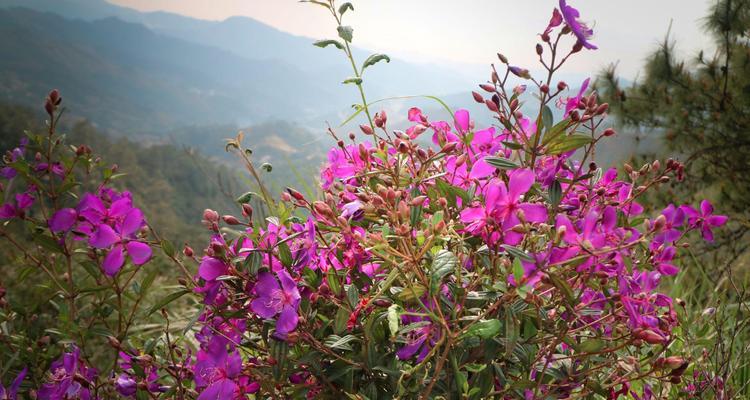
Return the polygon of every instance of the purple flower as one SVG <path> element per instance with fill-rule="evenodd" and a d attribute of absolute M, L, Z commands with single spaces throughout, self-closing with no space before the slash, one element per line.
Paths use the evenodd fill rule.
<path fill-rule="evenodd" d="M 126 397 L 130 397 L 136 394 L 137 388 L 137 382 L 129 374 L 123 373 L 118 376 L 115 382 L 115 387 L 117 391 L 121 396 Z"/>
<path fill-rule="evenodd" d="M 542 39 L 546 42 L 550 41 L 549 34 L 551 33 L 552 29 L 558 26 L 563 22 L 563 18 L 558 9 L 555 8 L 553 11 L 553 14 L 549 22 L 547 27 L 542 35 Z"/>
<path fill-rule="evenodd" d="M 593 34 L 593 30 L 587 27 L 584 23 L 579 20 L 580 14 L 577 9 L 567 5 L 565 0 L 560 0 L 559 3 L 563 18 L 566 24 L 571 30 L 576 37 L 579 43 L 585 48 L 593 50 L 597 49 L 597 47 L 588 41 Z"/>
<path fill-rule="evenodd" d="M 50 219 L 48 223 L 50 230 L 54 233 L 65 232 L 71 229 L 77 221 L 79 216 L 78 211 L 72 208 L 64 208 L 57 211 Z"/>
<path fill-rule="evenodd" d="M 463 210 L 460 215 L 461 221 L 467 224 L 465 229 L 472 234 L 479 234 L 487 224 L 500 225 L 507 236 L 504 243 L 513 245 L 519 242 L 522 235 L 509 230 L 521 222 L 518 216 L 519 211 L 523 212 L 525 219 L 530 222 L 544 222 L 548 216 L 545 205 L 521 202 L 521 196 L 529 190 L 535 181 L 535 177 L 533 171 L 526 169 L 519 169 L 511 173 L 508 185 L 496 179 L 491 181 L 485 188 L 485 204 L 475 207 L 470 207 Z"/>
<path fill-rule="evenodd" d="M 124 397 L 130 397 L 135 395 L 139 385 L 138 379 L 142 383 L 141 388 L 153 393 L 158 393 L 166 391 L 165 387 L 159 385 L 158 381 L 159 377 L 158 371 L 155 365 L 148 363 L 144 365 L 137 365 L 138 369 L 134 368 L 134 363 L 137 363 L 131 355 L 122 351 L 119 354 L 119 366 L 124 372 L 119 375 L 115 381 L 115 389 Z M 141 354 L 136 351 L 135 355 Z"/>
<path fill-rule="evenodd" d="M 143 242 L 136 240 L 135 235 L 145 222 L 141 210 L 133 208 L 127 213 L 121 223 L 115 225 L 115 229 L 106 224 L 100 224 L 89 240 L 90 245 L 98 249 L 110 249 L 103 260 L 103 267 L 106 274 L 113 277 L 121 268 L 124 263 L 126 250 L 134 265 L 141 265 L 147 262 L 150 258 L 152 254 L 150 246 Z"/>
<path fill-rule="evenodd" d="M 201 392 L 197 400 L 213 400 L 222 399 L 231 400 L 244 398 L 244 394 L 256 392 L 260 387 L 257 382 L 250 382 L 248 378 L 242 375 L 242 359 L 237 349 L 228 351 L 226 339 L 215 335 L 208 344 L 197 353 L 197 361 L 194 368 L 196 388 Z"/>
<path fill-rule="evenodd" d="M 38 398 L 41 400 L 58 400 L 75 399 L 88 400 L 93 398 L 90 387 L 91 389 L 98 373 L 96 369 L 88 367 L 84 361 L 80 357 L 80 349 L 74 345 L 71 352 L 65 353 L 57 360 L 51 364 L 47 382 L 38 390 Z"/>
<path fill-rule="evenodd" d="M 32 206 L 35 199 L 31 196 L 30 192 L 23 192 L 15 195 L 15 201 L 4 204 L 0 209 L 0 220 L 5 219 L 10 219 L 18 217 L 22 217 L 28 209 Z"/>
<path fill-rule="evenodd" d="M 713 242 L 714 238 L 712 228 L 718 227 L 723 225 L 727 222 L 728 218 L 727 216 L 719 215 L 713 215 L 713 205 L 707 200 L 703 200 L 700 205 L 700 211 L 696 210 L 692 207 L 688 206 L 682 206 L 681 208 L 685 213 L 691 226 L 695 226 L 700 227 L 703 238 L 709 242 Z"/>
<path fill-rule="evenodd" d="M 661 231 L 654 236 L 654 245 L 657 246 L 660 244 L 668 243 L 672 243 L 676 241 L 681 237 L 682 233 L 678 228 L 682 226 L 685 220 L 685 210 L 681 207 L 675 207 L 672 203 L 662 211 L 662 214 L 665 218 L 665 225 Z"/>
<path fill-rule="evenodd" d="M 587 78 L 583 83 L 576 97 L 568 98 L 565 102 L 565 110 L 564 117 L 567 117 L 571 111 L 575 110 L 578 106 L 580 102 L 583 95 L 587 89 L 591 78 Z"/>
<path fill-rule="evenodd" d="M 24 367 L 24 368 L 16 377 L 8 388 L 5 388 L 0 382 L 0 400 L 16 400 L 18 390 L 28 371 L 28 367 Z"/>
<path fill-rule="evenodd" d="M 255 291 L 258 297 L 252 301 L 251 306 L 252 310 L 261 317 L 269 319 L 279 315 L 276 325 L 276 333 L 283 336 L 295 329 L 298 323 L 298 318 L 297 311 L 301 297 L 295 282 L 286 270 L 281 270 L 276 273 L 278 280 L 270 273 L 265 271 L 258 274 L 258 280 L 255 286 Z"/>

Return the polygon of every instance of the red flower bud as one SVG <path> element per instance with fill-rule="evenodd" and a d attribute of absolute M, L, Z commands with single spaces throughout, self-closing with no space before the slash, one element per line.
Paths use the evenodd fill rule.
<path fill-rule="evenodd" d="M 362 132 L 367 135 L 373 135 L 374 133 L 373 128 L 368 125 L 364 125 L 364 124 L 359 126 Z"/>

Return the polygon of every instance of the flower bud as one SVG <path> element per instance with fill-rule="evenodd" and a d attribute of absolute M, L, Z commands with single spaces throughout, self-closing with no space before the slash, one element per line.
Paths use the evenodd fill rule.
<path fill-rule="evenodd" d="M 502 54 L 501 53 L 497 53 L 498 58 L 503 64 L 507 64 L 508 63 L 508 59 Z"/>
<path fill-rule="evenodd" d="M 549 86 L 546 84 L 542 84 L 540 88 L 541 93 L 547 94 L 548 92 L 549 94 Z"/>
<path fill-rule="evenodd" d="M 610 128 L 608 128 L 604 130 L 603 135 L 606 137 L 612 136 L 616 133 L 614 129 Z"/>
<path fill-rule="evenodd" d="M 558 91 L 560 91 L 565 90 L 568 86 L 566 82 L 562 81 L 560 81 L 559 83 L 558 81 L 557 87 Z"/>
<path fill-rule="evenodd" d="M 410 203 L 413 206 L 419 206 L 423 204 L 427 198 L 427 196 L 421 195 L 422 196 L 418 196 L 412 199 Z"/>
<path fill-rule="evenodd" d="M 361 124 L 359 127 L 364 134 L 369 135 L 373 135 L 374 133 L 373 128 L 368 125 Z"/>
<path fill-rule="evenodd" d="M 333 212 L 329 206 L 325 203 L 321 201 L 314 201 L 313 206 L 314 210 L 321 215 L 326 216 L 333 216 Z"/>
<path fill-rule="evenodd" d="M 543 48 L 541 44 L 537 43 L 535 49 L 537 55 L 542 55 L 543 53 Z"/>
<path fill-rule="evenodd" d="M 286 189 L 287 194 L 288 192 L 290 196 L 299 201 L 305 201 L 305 199 L 303 195 L 298 191 L 292 188 L 288 187 Z"/>
<path fill-rule="evenodd" d="M 222 219 L 226 224 L 231 225 L 238 225 L 242 223 L 235 217 L 231 215 L 224 215 L 222 218 Z"/>
<path fill-rule="evenodd" d="M 495 88 L 493 85 L 487 84 L 480 84 L 479 87 L 484 90 L 488 92 L 493 93 L 495 92 Z"/>
<path fill-rule="evenodd" d="M 245 203 L 243 204 L 242 205 L 242 211 L 244 216 L 249 219 L 252 219 L 253 211 L 252 205 Z"/>
<path fill-rule="evenodd" d="M 210 209 L 205 209 L 203 213 L 203 220 L 209 222 L 218 222 L 219 218 L 219 214 L 215 211 Z"/>
<path fill-rule="evenodd" d="M 609 107 L 608 103 L 604 103 L 600 105 L 596 108 L 595 115 L 601 115 L 607 112 Z"/>
<path fill-rule="evenodd" d="M 478 93 L 474 91 L 472 91 L 472 95 L 474 100 L 478 103 L 484 103 L 484 98 Z"/>
<path fill-rule="evenodd" d="M 193 257 L 194 253 L 193 249 L 189 246 L 186 244 L 183 249 L 183 254 L 187 257 Z"/>
<path fill-rule="evenodd" d="M 447 143 L 447 144 L 441 148 L 440 152 L 443 153 L 449 153 L 455 150 L 456 146 L 457 146 L 456 142 Z"/>
<path fill-rule="evenodd" d="M 489 99 L 487 99 L 486 101 L 485 99 L 485 104 L 490 111 L 494 112 L 498 112 L 499 110 L 499 108 L 497 104 L 493 101 Z"/>

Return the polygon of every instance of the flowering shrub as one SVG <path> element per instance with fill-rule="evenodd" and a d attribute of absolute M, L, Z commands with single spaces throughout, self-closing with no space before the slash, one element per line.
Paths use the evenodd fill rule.
<path fill-rule="evenodd" d="M 361 70 L 355 70 L 369 124 L 360 125 L 364 138 L 338 139 L 321 173 L 321 196 L 316 200 L 288 188 L 277 204 L 261 186 L 263 203 L 273 217 L 254 221 L 250 194 L 241 196 L 242 218 L 206 210 L 202 219 L 212 237 L 201 255 L 186 246 L 181 256 L 149 226 L 127 192 L 112 189 L 113 169 L 104 169 L 104 180 L 80 196 L 79 185 L 90 186 L 97 162 L 87 146 L 66 147 L 55 131 L 59 94 L 53 90 L 46 102 L 51 124 L 48 135 L 36 136 L 6 156 L 2 235 L 29 265 L 44 272 L 59 303 L 62 328 L 45 337 L 65 352 L 41 375 L 42 361 L 27 353 L 19 361 L 33 365 L 38 399 L 133 397 L 219 399 L 262 398 L 326 398 L 344 396 L 355 399 L 416 398 L 660 398 L 678 386 L 690 362 L 672 350 L 681 316 L 674 300 L 658 291 L 660 279 L 680 273 L 675 261 L 688 233 L 698 230 L 707 241 L 726 218 L 714 214 L 711 205 L 668 205 L 660 215 L 646 216 L 637 198 L 673 179 L 681 180 L 684 168 L 679 161 L 653 162 L 639 168 L 601 169 L 594 160 L 596 144 L 616 133 L 602 125 L 609 107 L 583 88 L 567 98 L 568 84 L 553 81 L 553 75 L 573 53 L 597 47 L 590 42 L 592 31 L 579 20 L 579 12 L 561 0 L 535 50 L 548 74 L 540 81 L 499 54 L 501 63 L 473 97 L 488 108 L 498 125 L 477 128 L 466 110 L 456 110 L 448 121 L 431 119 L 417 108 L 409 109 L 406 130 L 391 130 L 385 111 L 370 116 L 361 87 Z M 154 272 L 137 281 L 157 246 L 183 273 L 179 290 L 155 300 L 146 293 L 156 277 Z M 190 310 L 195 319 L 178 329 L 171 328 L 168 304 L 183 296 L 195 296 L 201 302 Z M 350 55 L 351 28 L 339 25 L 350 4 L 317 3 L 328 8 L 337 19 L 341 41 L 327 41 Z M 105 360 L 93 353 L 95 337 L 107 337 L 113 354 Z M 134 318 L 159 318 L 157 331 L 133 331 Z M 533 90 L 540 103 L 534 112 L 521 111 L 521 94 Z M 253 165 L 239 138 L 226 146 L 239 152 L 255 177 Z M 9 349 L 24 349 L 31 337 L 17 337 Z M 564 119 L 554 122 L 553 106 L 564 110 Z M 18 379 L 5 397 L 16 398 Z M 563 43 L 568 36 L 575 42 L 569 50 Z M 527 81 L 513 88 L 509 78 Z"/>

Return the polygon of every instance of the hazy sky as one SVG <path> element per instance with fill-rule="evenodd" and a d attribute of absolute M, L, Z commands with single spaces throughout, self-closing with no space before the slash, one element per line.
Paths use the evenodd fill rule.
<path fill-rule="evenodd" d="M 510 58 L 513 64 L 535 68 L 534 45 L 558 2 L 551 0 L 354 0 L 355 11 L 344 24 L 353 25 L 356 45 L 417 62 L 431 62 L 485 64 L 496 61 L 495 53 L 500 51 Z M 636 75 L 645 57 L 665 35 L 672 20 L 672 35 L 678 42 L 678 49 L 683 55 L 692 56 L 701 48 L 709 48 L 710 42 L 701 29 L 701 19 L 713 0 L 569 0 L 569 4 L 579 9 L 583 19 L 595 29 L 593 42 L 601 49 L 580 55 L 568 66 L 568 72 L 591 73 L 612 62 L 617 62 L 622 75 L 632 78 Z M 113 3 L 146 11 L 163 10 L 205 19 L 219 20 L 236 15 L 250 16 L 284 31 L 314 38 L 335 37 L 335 27 L 331 16 L 320 6 L 300 3 L 295 0 L 107 0 Z"/>

